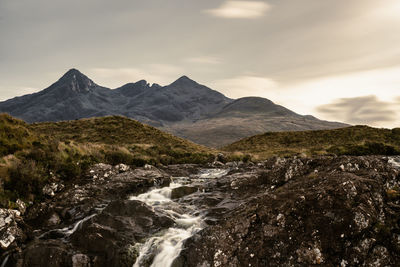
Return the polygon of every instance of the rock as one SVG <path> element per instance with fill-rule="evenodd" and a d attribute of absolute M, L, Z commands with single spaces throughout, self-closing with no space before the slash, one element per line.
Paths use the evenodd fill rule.
<path fill-rule="evenodd" d="M 26 209 L 26 205 L 22 200 L 18 199 L 17 199 L 16 203 L 19 211 L 20 211 L 22 215 L 25 213 Z"/>
<path fill-rule="evenodd" d="M 376 156 L 354 157 L 346 156 L 336 157 L 324 156 L 311 158 L 302 157 L 282 158 L 273 158 L 256 165 L 248 164 L 227 163 L 224 168 L 217 169 L 191 164 L 138 168 L 120 172 L 115 167 L 100 165 L 92 168 L 87 175 L 100 177 L 70 187 L 51 198 L 29 208 L 25 215 L 27 228 L 33 228 L 29 241 L 22 241 L 19 211 L 0 210 L 0 238 L 7 249 L 16 249 L 10 256 L 10 266 L 132 266 L 139 253 L 139 244 L 175 225 L 173 220 L 158 209 L 135 200 L 128 200 L 129 196 L 147 191 L 151 187 L 168 185 L 173 175 L 178 182 L 183 175 L 192 182 L 172 190 L 171 195 L 175 202 L 168 202 L 172 210 L 185 212 L 186 208 L 195 206 L 199 216 L 206 216 L 206 227 L 185 241 L 183 249 L 172 266 L 314 266 L 395 266 L 400 260 L 400 237 L 399 232 L 400 210 L 399 188 L 400 184 L 399 167 L 386 157 Z M 68 232 L 63 228 L 76 230 Z M 53 223 L 48 224 L 49 217 Z"/>
<path fill-rule="evenodd" d="M 99 163 L 92 166 L 87 175 L 88 176 L 95 180 L 99 179 L 107 178 L 114 174 L 119 172 L 119 170 L 108 164 L 100 163 Z"/>
<path fill-rule="evenodd" d="M 5 249 L 9 247 L 14 241 L 15 240 L 15 236 L 10 233 L 7 228 L 7 230 L 2 233 L 0 237 L 0 244 L 3 249 Z"/>
<path fill-rule="evenodd" d="M 238 163 L 236 162 L 228 162 L 225 164 L 227 167 L 234 168 L 238 166 Z"/>
<path fill-rule="evenodd" d="M 303 264 L 312 265 L 321 264 L 325 261 L 324 260 L 322 256 L 320 248 L 316 247 L 304 247 L 296 250 L 297 258 L 297 262 Z"/>
<path fill-rule="evenodd" d="M 53 213 L 48 220 L 47 223 L 48 226 L 52 226 L 59 225 L 61 222 L 61 220 L 58 214 L 57 213 Z"/>
<path fill-rule="evenodd" d="M 55 193 L 60 192 L 64 187 L 65 186 L 61 183 L 57 183 L 53 182 L 53 183 L 48 184 L 44 186 L 42 190 L 43 194 L 49 197 L 54 197 L 55 195 Z"/>
<path fill-rule="evenodd" d="M 25 248 L 19 260 L 20 264 L 19 266 L 72 266 L 72 256 L 68 250 L 68 246 L 62 242 L 53 240 L 47 240 L 49 241 L 39 242 L 34 241 L 26 248 Z"/>
<path fill-rule="evenodd" d="M 216 162 L 226 163 L 227 161 L 227 159 L 225 155 L 221 153 L 218 153 L 214 160 Z"/>
<path fill-rule="evenodd" d="M 11 244 L 13 244 L 16 239 L 23 239 L 24 236 L 22 230 L 19 228 L 18 223 L 21 219 L 20 215 L 22 214 L 17 210 L 5 209 L 0 208 L 0 244 L 3 249 L 5 249 L 9 248 Z"/>
<path fill-rule="evenodd" d="M 187 186 L 179 186 L 181 187 L 173 188 L 171 194 L 171 198 L 174 199 L 180 198 L 198 191 L 198 189 L 197 187 Z"/>
<path fill-rule="evenodd" d="M 72 267 L 89 267 L 91 266 L 90 262 L 90 258 L 87 255 L 83 254 L 76 254 L 72 256 Z"/>
<path fill-rule="evenodd" d="M 144 167 L 144 169 L 149 170 L 153 168 L 153 166 L 148 164 L 145 164 Z"/>
<path fill-rule="evenodd" d="M 125 172 L 129 170 L 130 168 L 129 166 L 121 163 L 121 164 L 116 165 L 115 168 L 119 173 Z"/>
<path fill-rule="evenodd" d="M 129 258 L 125 255 L 132 255 L 132 249 L 131 245 L 144 238 L 148 237 L 162 229 L 165 229 L 173 225 L 173 220 L 165 216 L 159 215 L 154 212 L 152 208 L 140 201 L 132 200 L 118 200 L 112 202 L 98 215 L 82 223 L 81 227 L 70 236 L 74 247 L 89 255 L 96 255 L 98 263 L 102 266 L 132 266 L 136 258 Z"/>
<path fill-rule="evenodd" d="M 180 256 L 183 266 L 305 266 L 317 265 L 330 266 L 395 266 L 400 260 L 400 255 L 397 249 L 400 212 L 399 198 L 393 193 L 388 197 L 387 192 L 397 191 L 400 180 L 397 166 L 387 162 L 386 157 L 371 156 L 365 157 L 277 158 L 268 160 L 261 166 L 245 166 L 215 181 L 216 186 L 208 189 L 211 195 L 214 191 L 230 192 L 226 199 L 235 200 L 237 204 L 231 209 L 218 209 L 210 215 L 215 219 L 210 225 L 187 240 Z"/>
<path fill-rule="evenodd" d="M 224 167 L 225 165 L 225 164 L 219 161 L 214 161 L 211 165 L 211 166 L 216 167 Z"/>

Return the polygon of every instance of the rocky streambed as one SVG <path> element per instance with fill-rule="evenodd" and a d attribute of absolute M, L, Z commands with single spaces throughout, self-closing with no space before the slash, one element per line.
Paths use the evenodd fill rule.
<path fill-rule="evenodd" d="M 47 187 L 48 199 L 26 210 L 0 210 L 0 222 L 1 244 L 3 249 L 1 266 L 240 266 L 400 266 L 400 159 L 376 156 L 360 157 L 275 158 L 256 164 L 230 163 L 224 164 L 217 162 L 208 166 L 190 165 L 174 165 L 157 168 L 150 166 L 132 169 L 124 165 L 113 166 L 98 164 L 90 170 L 86 179 L 77 184 L 66 185 L 54 184 Z"/>

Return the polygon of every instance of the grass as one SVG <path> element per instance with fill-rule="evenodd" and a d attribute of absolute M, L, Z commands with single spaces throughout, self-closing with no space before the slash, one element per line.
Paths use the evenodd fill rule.
<path fill-rule="evenodd" d="M 291 156 L 304 154 L 308 156 L 332 154 L 341 155 L 396 155 L 400 154 L 400 129 L 396 128 L 392 130 L 386 129 L 379 129 L 366 126 L 353 126 L 331 130 L 310 131 L 282 132 L 271 132 L 246 138 L 227 146 L 221 149 L 228 153 L 239 154 L 250 154 L 253 160 L 261 160 L 266 159 L 272 156 Z"/>
<path fill-rule="evenodd" d="M 43 198 L 41 190 L 46 183 L 57 180 L 67 182 L 79 179 L 91 165 L 101 162 L 112 164 L 124 163 L 135 166 L 142 166 L 148 163 L 153 165 L 187 163 L 203 163 L 208 162 L 214 158 L 215 151 L 163 132 L 154 128 L 121 116 L 114 116 L 53 123 L 41 123 L 29 124 L 5 114 L 0 114 L 0 206 L 7 207 L 13 206 L 16 199 L 20 198 L 26 201 L 37 201 Z"/>
<path fill-rule="evenodd" d="M 18 198 L 28 201 L 37 201 L 43 198 L 41 190 L 46 183 L 56 181 L 69 182 L 79 180 L 90 166 L 100 162 L 112 164 L 123 163 L 134 166 L 142 166 L 147 163 L 152 165 L 190 163 L 205 163 L 213 160 L 217 151 L 201 146 L 122 116 L 113 116 L 52 123 L 41 123 L 29 124 L 5 114 L 0 114 L 0 207 L 14 207 Z M 272 156 L 290 156 L 304 154 L 309 156 L 326 154 L 349 155 L 393 155 L 400 154 L 400 129 L 378 129 L 365 126 L 355 126 L 346 128 L 331 130 L 295 132 L 271 132 L 243 139 L 223 148 L 226 154 L 225 161 L 241 160 L 246 161 L 254 161 L 266 159 Z M 391 191 L 387 193 L 393 197 L 398 197 L 398 192 Z"/>

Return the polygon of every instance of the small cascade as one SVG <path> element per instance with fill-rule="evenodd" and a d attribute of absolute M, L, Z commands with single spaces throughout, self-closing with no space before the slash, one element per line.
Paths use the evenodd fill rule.
<path fill-rule="evenodd" d="M 179 255 L 182 249 L 185 240 L 204 228 L 204 216 L 198 215 L 198 211 L 195 206 L 185 205 L 183 206 L 171 199 L 172 190 L 181 186 L 190 184 L 192 180 L 201 180 L 217 178 L 227 174 L 229 170 L 225 169 L 204 169 L 197 175 L 191 178 L 185 177 L 175 178 L 168 187 L 154 189 L 146 193 L 132 197 L 129 199 L 141 201 L 152 207 L 157 211 L 171 217 L 175 222 L 174 226 L 161 232 L 150 238 L 141 246 L 139 254 L 133 267 L 141 267 L 145 266 L 158 267 L 168 267 L 172 265 L 174 261 Z"/>

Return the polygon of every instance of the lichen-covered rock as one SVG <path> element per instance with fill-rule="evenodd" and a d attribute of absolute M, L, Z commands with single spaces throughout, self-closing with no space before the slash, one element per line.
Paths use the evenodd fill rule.
<path fill-rule="evenodd" d="M 150 166 L 120 172 L 118 168 L 103 164 L 94 165 L 88 172 L 85 182 L 74 184 L 28 209 L 25 218 L 30 239 L 11 254 L 7 266 L 131 266 L 139 254 L 138 243 L 174 225 L 172 220 L 163 213 L 140 202 L 129 200 L 129 196 L 147 191 L 151 187 L 169 185 L 172 176 L 178 180 L 183 175 L 192 181 L 175 190 L 174 202 L 181 206 L 170 205 L 172 210 L 184 209 L 185 205 L 197 207 L 199 215 L 204 216 L 207 226 L 185 241 L 183 250 L 173 263 L 173 267 L 190 266 L 323 266 L 397 266 L 400 261 L 400 157 L 367 156 L 363 157 L 342 156 L 338 157 L 308 157 L 274 158 L 257 164 L 227 163 L 219 168 L 204 169 L 200 166 L 191 164 L 164 166 L 160 169 Z M 0 226 L 5 234 L 2 240 L 12 248 L 21 240 L 19 223 L 16 215 L 15 224 L 10 223 L 0 209 Z"/>
<path fill-rule="evenodd" d="M 25 213 L 26 209 L 26 205 L 22 200 L 18 199 L 17 198 L 16 204 L 18 208 L 18 209 L 22 215 Z"/>
<path fill-rule="evenodd" d="M 2 249 L 7 249 L 17 241 L 21 241 L 25 239 L 25 236 L 18 223 L 22 220 L 20 211 L 16 210 L 0 208 L 0 245 Z"/>
<path fill-rule="evenodd" d="M 89 257 L 87 255 L 83 254 L 76 254 L 72 256 L 72 267 L 89 267 L 91 266 L 91 262 Z"/>
<path fill-rule="evenodd" d="M 71 185 L 42 202 L 34 205 L 26 211 L 24 224 L 31 241 L 21 246 L 22 240 L 19 233 L 12 231 L 9 216 L 14 214 L 19 217 L 19 211 L 0 210 L 0 229 L 3 221 L 4 231 L 0 233 L 0 243 L 10 247 L 9 243 L 15 244 L 17 249 L 11 255 L 6 266 L 132 266 L 135 259 L 136 251 L 132 250 L 132 245 L 162 229 L 172 226 L 173 220 L 155 214 L 150 207 L 136 201 L 127 200 L 130 196 L 144 191 L 151 187 L 168 185 L 170 181 L 170 175 L 154 167 L 149 170 L 142 168 L 130 169 L 121 173 L 111 166 L 103 164 L 98 164 L 89 170 L 85 183 Z M 103 175 L 107 173 L 111 175 L 106 179 L 93 179 L 92 175 Z M 50 184 L 48 190 L 58 191 L 54 185 Z M 1 216 L 2 212 L 6 215 Z"/>
<path fill-rule="evenodd" d="M 48 184 L 44 186 L 42 190 L 43 194 L 49 197 L 54 197 L 57 192 L 59 192 L 64 189 L 64 185 L 62 183 L 58 183 L 54 182 L 49 184 Z"/>
<path fill-rule="evenodd" d="M 218 180 L 218 188 L 212 190 L 221 190 L 230 192 L 230 197 L 240 203 L 230 210 L 224 210 L 211 214 L 218 220 L 186 241 L 185 248 L 179 257 L 184 266 L 309 266 L 313 265 L 330 266 L 395 266 L 400 260 L 400 254 L 398 249 L 400 226 L 400 198 L 390 190 L 396 190 L 400 181 L 399 167 L 390 163 L 390 158 L 371 156 L 365 157 L 280 158 L 271 159 L 254 167 L 240 169 Z"/>
<path fill-rule="evenodd" d="M 121 163 L 121 164 L 116 165 L 115 168 L 119 173 L 125 172 L 129 170 L 130 168 L 128 165 L 124 164 Z"/>

